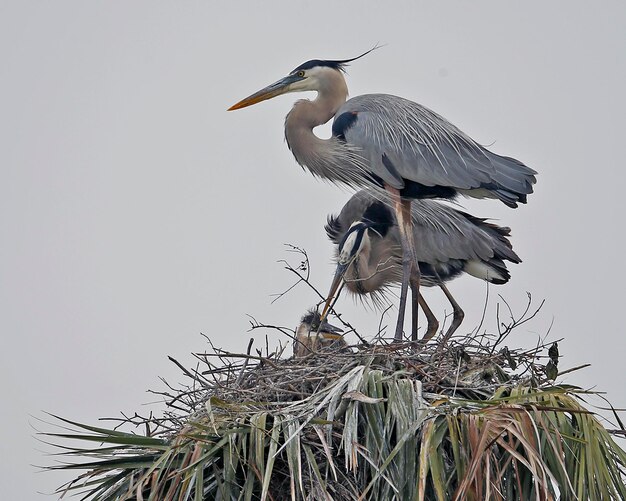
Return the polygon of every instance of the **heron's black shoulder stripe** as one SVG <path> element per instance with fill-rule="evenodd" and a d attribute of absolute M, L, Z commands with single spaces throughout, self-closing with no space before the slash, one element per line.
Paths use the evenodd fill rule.
<path fill-rule="evenodd" d="M 292 73 L 302 70 L 306 70 L 311 69 L 315 67 L 327 67 L 341 71 L 344 71 L 345 62 L 340 61 L 326 60 L 322 60 L 314 59 L 303 63 L 292 71 Z"/>
<path fill-rule="evenodd" d="M 335 243 L 339 243 L 341 239 L 341 234 L 342 230 L 340 221 L 338 216 L 334 215 L 329 215 L 327 219 L 327 223 L 325 226 L 325 230 L 327 235 L 329 239 Z"/>
<path fill-rule="evenodd" d="M 455 189 L 450 187 L 437 185 L 433 186 L 427 186 L 407 179 L 403 179 L 405 187 L 400 190 L 400 194 L 404 197 L 409 198 L 430 198 L 453 199 L 458 195 Z"/>
<path fill-rule="evenodd" d="M 404 180 L 392 162 L 384 152 L 381 158 L 383 164 L 387 170 L 393 177 L 401 186 L 406 186 Z"/>
<path fill-rule="evenodd" d="M 436 265 L 424 262 L 418 262 L 420 273 L 425 281 L 429 281 L 435 283 L 444 283 L 457 277 L 463 272 L 465 261 L 456 259 L 452 259 L 446 263 L 440 263 Z"/>
<path fill-rule="evenodd" d="M 363 219 L 368 225 L 371 228 L 383 237 L 385 236 L 389 230 L 395 223 L 393 215 L 389 207 L 381 201 L 376 201 L 369 205 L 363 215 Z"/>
<path fill-rule="evenodd" d="M 348 129 L 354 124 L 358 116 L 357 112 L 345 112 L 335 118 L 332 127 L 332 135 L 345 142 L 345 134 Z"/>

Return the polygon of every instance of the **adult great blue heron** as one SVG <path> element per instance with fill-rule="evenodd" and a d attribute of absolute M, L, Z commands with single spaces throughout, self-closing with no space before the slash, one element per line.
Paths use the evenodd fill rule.
<path fill-rule="evenodd" d="M 416 200 L 412 206 L 413 235 L 417 243 L 416 250 L 423 285 L 428 286 L 439 286 L 451 303 L 454 313 L 453 320 L 443 339 L 449 338 L 461 324 L 464 314 L 444 283 L 465 273 L 495 284 L 505 284 L 510 278 L 505 262 L 521 263 L 508 238 L 511 229 L 501 227 L 433 200 Z M 322 315 L 323 320 L 341 283 L 345 283 L 349 291 L 356 294 L 371 294 L 376 301 L 378 294 L 390 285 L 401 281 L 401 253 L 398 228 L 393 213 L 387 205 L 365 190 L 355 194 L 345 205 L 338 216 L 330 216 L 326 228 L 327 235 L 337 246 L 337 268 Z M 428 329 L 423 339 L 428 341 L 438 329 L 438 322 L 420 293 L 419 301 L 428 319 Z M 417 341 L 417 320 L 416 295 L 413 295 L 412 341 Z"/>
<path fill-rule="evenodd" d="M 400 230 L 400 240 L 403 251 L 400 303 L 395 338 L 402 339 L 402 330 L 409 280 L 416 295 L 419 290 L 419 275 L 412 229 L 411 198 L 452 198 L 459 193 L 480 198 L 497 198 L 510 207 L 526 202 L 526 196 L 532 192 L 536 172 L 515 159 L 495 154 L 481 146 L 445 119 L 422 105 L 393 95 L 379 94 L 362 95 L 346 101 L 348 94 L 344 73 L 347 64 L 365 55 L 369 51 L 355 58 L 343 60 L 311 60 L 300 65 L 283 78 L 233 105 L 229 110 L 237 110 L 288 92 L 318 91 L 315 100 L 298 100 L 286 117 L 285 134 L 288 145 L 299 164 L 307 168 L 315 175 L 337 183 L 354 186 L 383 188 L 390 193 Z M 330 139 L 320 139 L 313 132 L 314 128 L 334 118 Z"/>

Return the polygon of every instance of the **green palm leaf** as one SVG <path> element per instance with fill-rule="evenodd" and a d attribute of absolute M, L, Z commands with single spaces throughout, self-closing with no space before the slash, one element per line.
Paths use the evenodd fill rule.
<path fill-rule="evenodd" d="M 151 431 L 150 436 L 86 425 L 52 415 L 63 430 L 41 434 L 61 447 L 57 455 L 64 461 L 50 469 L 83 470 L 82 474 L 58 491 L 96 500 L 358 500 L 521 500 L 537 499 L 587 500 L 626 499 L 626 453 L 581 400 L 589 394 L 575 387 L 555 384 L 546 374 L 540 353 L 547 347 L 494 354 L 494 346 L 468 338 L 445 350 L 437 346 L 359 346 L 350 351 L 324 352 L 296 360 L 269 354 L 254 361 L 220 352 L 221 365 L 213 363 L 208 353 L 203 358 L 216 380 L 212 387 L 202 378 L 203 392 L 194 392 L 187 412 L 159 420 L 147 417 L 140 422 Z"/>

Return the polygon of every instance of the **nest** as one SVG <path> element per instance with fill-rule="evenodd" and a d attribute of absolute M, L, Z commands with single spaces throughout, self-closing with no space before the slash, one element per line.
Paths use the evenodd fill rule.
<path fill-rule="evenodd" d="M 191 371 L 170 356 L 172 360 L 193 383 L 178 389 L 169 386 L 171 391 L 153 392 L 165 397 L 167 406 L 170 410 L 163 419 L 124 416 L 123 422 L 153 426 L 153 434 L 177 432 L 183 427 L 185 420 L 205 419 L 207 403 L 218 402 L 244 403 L 249 406 L 270 411 L 283 408 L 286 404 L 302 401 L 318 393 L 357 367 L 379 371 L 385 377 L 401 377 L 417 382 L 426 404 L 444 398 L 487 399 L 499 388 L 525 385 L 534 388 L 557 378 L 559 357 L 557 342 L 539 343 L 531 349 L 513 349 L 503 344 L 512 331 L 533 318 L 540 310 L 543 303 L 532 311 L 530 295 L 527 307 L 518 319 L 511 315 L 508 323 L 499 322 L 499 332 L 494 334 L 456 336 L 447 343 L 394 342 L 382 336 L 383 332 L 379 331 L 372 342 L 364 341 L 354 345 L 342 343 L 306 346 L 306 356 L 288 356 L 289 345 L 297 346 L 299 342 L 288 328 L 251 322 L 252 330 L 271 329 L 291 339 L 274 350 L 258 350 L 252 355 L 253 339 L 250 339 L 246 353 L 234 353 L 215 347 L 209 339 L 210 351 L 193 354 L 201 364 Z M 353 331 L 352 325 L 344 322 L 349 332 Z"/>
<path fill-rule="evenodd" d="M 428 404 L 443 398 L 488 399 L 499 387 L 525 385 L 536 387 L 550 380 L 550 368 L 558 363 L 558 354 L 549 357 L 548 352 L 556 343 L 542 344 L 527 350 L 504 347 L 500 349 L 471 337 L 453 339 L 448 345 L 410 343 L 360 344 L 338 348 L 321 348 L 303 357 L 282 358 L 283 349 L 265 356 L 231 353 L 216 348 L 211 352 L 195 354 L 208 368 L 188 374 L 194 378 L 195 386 L 184 392 L 186 399 L 185 408 L 191 419 L 203 419 L 206 415 L 206 404 L 219 401 L 244 404 L 269 411 L 283 408 L 290 403 L 301 402 L 318 393 L 358 367 L 365 367 L 369 371 L 379 371 L 384 378 L 400 377 L 419 383 L 424 400 Z M 169 406 L 181 403 L 181 394 L 170 398 Z"/>
<path fill-rule="evenodd" d="M 99 459 L 56 467 L 88 470 L 59 491 L 83 490 L 84 499 L 173 500 L 235 499 L 352 500 L 421 500 L 556 499 L 558 491 L 589 499 L 625 498 L 623 478 L 626 456 L 592 414 L 579 403 L 576 389 L 557 384 L 559 356 L 557 343 L 541 344 L 529 349 L 515 349 L 503 345 L 512 331 L 535 316 L 530 300 L 521 317 L 500 322 L 497 333 L 454 337 L 446 343 L 395 343 L 384 339 L 381 332 L 371 341 L 350 346 L 340 343 L 307 350 L 305 357 L 288 356 L 289 345 L 298 342 L 292 330 L 252 322 L 252 329 L 271 329 L 291 338 L 276 349 L 254 350 L 252 339 L 244 353 L 233 353 L 215 347 L 195 355 L 199 364 L 191 370 L 171 358 L 191 382 L 156 393 L 165 398 L 168 409 L 163 416 L 126 415 L 116 421 L 141 427 L 143 435 L 91 427 L 60 419 L 79 429 L 80 434 L 46 434 L 58 437 L 116 444 L 100 450 L 64 447 L 64 454 Z M 595 457 L 592 468 L 584 459 Z"/>
<path fill-rule="evenodd" d="M 426 420 L 426 409 L 437 409 L 435 414 L 444 415 L 447 408 L 480 409 L 480 403 L 496 394 L 509 395 L 514 387 L 537 388 L 551 376 L 542 359 L 556 367 L 558 356 L 555 343 L 549 356 L 547 344 L 528 350 L 512 350 L 500 346 L 513 329 L 531 317 L 530 302 L 523 317 L 503 326 L 495 337 L 485 335 L 453 338 L 448 344 L 394 343 L 383 339 L 380 332 L 374 341 L 348 346 L 342 343 L 307 347 L 307 356 L 289 357 L 287 346 L 282 344 L 277 350 L 252 353 L 252 339 L 246 353 L 231 353 L 212 346 L 211 351 L 194 354 L 200 363 L 193 371 L 172 359 L 192 381 L 191 385 L 158 393 L 166 397 L 169 411 L 162 417 L 123 416 L 122 422 L 144 427 L 148 437 L 161 438 L 178 450 L 184 443 L 188 454 L 192 454 L 199 443 L 217 444 L 226 436 L 244 427 L 248 436 L 233 446 L 239 456 L 230 479 L 227 474 L 213 485 L 229 484 L 228 492 L 244 492 L 249 485 L 256 485 L 253 498 L 297 499 L 357 499 L 376 475 L 385 456 L 400 444 L 398 433 Z M 378 453 L 366 458 L 371 439 L 363 428 L 367 415 L 376 407 L 392 429 L 379 432 L 395 436 Z M 273 329 L 291 337 L 293 345 L 299 342 L 284 329 L 252 322 L 252 329 Z M 160 477 L 159 489 L 165 492 L 173 488 L 171 473 Z M 384 487 L 370 488 L 372 499 L 387 495 Z M 210 466 L 225 468 L 226 459 L 217 454 Z M 393 404 L 395 413 L 404 414 L 404 419 L 388 417 Z M 255 447 L 258 455 L 254 458 L 241 451 Z M 394 487 L 396 499 L 404 499 L 401 487 Z M 146 478 L 145 497 L 158 487 L 148 487 Z M 271 465 L 272 476 L 266 477 L 268 461 Z M 417 443 L 409 442 L 406 446 L 417 450 Z M 198 440 L 198 431 L 203 429 L 204 437 Z M 353 443 L 345 442 L 350 435 Z"/>

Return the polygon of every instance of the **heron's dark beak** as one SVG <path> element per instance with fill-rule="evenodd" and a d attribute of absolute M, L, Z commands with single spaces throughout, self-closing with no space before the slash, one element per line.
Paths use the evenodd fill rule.
<path fill-rule="evenodd" d="M 340 328 L 331 324 L 324 320 L 325 321 L 321 321 L 319 329 L 320 332 L 327 333 L 334 335 L 338 337 L 341 337 L 341 333 L 344 332 L 343 329 Z"/>
<path fill-rule="evenodd" d="M 321 314 L 321 318 L 320 323 L 324 322 L 329 310 L 333 304 L 336 294 L 338 298 L 339 293 L 338 290 L 342 284 L 344 275 L 347 270 L 350 263 L 345 264 L 338 264 L 335 275 L 332 282 L 323 310 Z"/>
<path fill-rule="evenodd" d="M 230 107 L 227 111 L 231 111 L 247 107 L 260 102 L 289 92 L 291 84 L 300 80 L 303 78 L 296 75 L 288 75 L 288 76 L 262 89 L 247 97 Z"/>
<path fill-rule="evenodd" d="M 342 329 L 331 324 L 324 320 L 321 321 L 317 332 L 323 339 L 330 340 L 337 340 L 343 338 L 343 329 Z"/>

